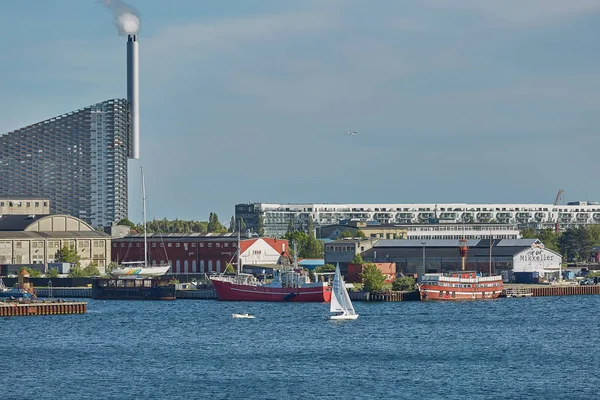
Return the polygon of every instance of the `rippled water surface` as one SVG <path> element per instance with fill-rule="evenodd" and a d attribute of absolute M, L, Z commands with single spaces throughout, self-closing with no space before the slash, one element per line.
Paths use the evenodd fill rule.
<path fill-rule="evenodd" d="M 0 318 L 0 354 L 1 360 L 0 399 L 393 399 L 594 399 L 600 396 L 597 378 L 600 366 L 600 296 L 574 296 L 449 303 L 355 303 L 360 319 L 346 322 L 330 322 L 327 304 L 255 303 L 179 300 L 173 302 L 89 301 L 87 315 Z M 233 312 L 248 312 L 257 316 L 255 320 L 231 318 Z"/>

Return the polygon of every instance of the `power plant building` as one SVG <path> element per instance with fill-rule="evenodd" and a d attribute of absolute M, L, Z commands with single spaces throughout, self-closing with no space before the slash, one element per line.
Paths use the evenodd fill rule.
<path fill-rule="evenodd" d="M 50 200 L 50 213 L 67 214 L 81 219 L 94 227 L 107 226 L 128 216 L 128 159 L 131 149 L 128 102 L 124 99 L 112 99 L 25 127 L 0 136 L 0 196 L 5 198 L 18 197 L 38 197 Z"/>

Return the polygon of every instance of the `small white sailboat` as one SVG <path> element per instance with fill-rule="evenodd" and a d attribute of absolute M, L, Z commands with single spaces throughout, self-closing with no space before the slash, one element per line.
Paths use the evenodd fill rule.
<path fill-rule="evenodd" d="M 149 265 L 148 256 L 147 230 L 146 227 L 147 222 L 146 219 L 146 203 L 145 180 L 143 167 L 141 167 L 142 195 L 142 203 L 144 239 L 144 260 L 142 261 L 122 262 L 120 268 L 113 269 L 110 273 L 110 275 L 115 276 L 159 277 L 167 273 L 171 267 L 170 265 Z"/>
<path fill-rule="evenodd" d="M 332 295 L 330 305 L 330 312 L 335 314 L 330 316 L 330 320 L 354 320 L 358 318 L 358 315 L 355 311 L 341 275 L 340 269 L 338 264 L 335 272 L 332 291 Z"/>
<path fill-rule="evenodd" d="M 243 314 L 240 314 L 232 313 L 232 318 L 241 319 L 255 319 L 256 317 L 247 313 Z"/>

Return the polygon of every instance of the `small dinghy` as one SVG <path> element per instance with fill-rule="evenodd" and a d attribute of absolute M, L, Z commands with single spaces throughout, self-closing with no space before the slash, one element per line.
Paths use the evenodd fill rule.
<path fill-rule="evenodd" d="M 233 313 L 232 316 L 233 318 L 244 319 L 252 319 L 256 318 L 256 317 L 247 313 L 243 314 L 239 314 Z"/>

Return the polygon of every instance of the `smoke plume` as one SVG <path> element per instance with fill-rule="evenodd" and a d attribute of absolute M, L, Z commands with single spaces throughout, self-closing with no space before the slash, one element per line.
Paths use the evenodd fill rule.
<path fill-rule="evenodd" d="M 120 0 L 100 0 L 100 2 L 111 10 L 114 16 L 116 26 L 120 35 L 134 35 L 138 33 L 140 28 L 140 22 L 139 13 L 132 7 Z"/>

